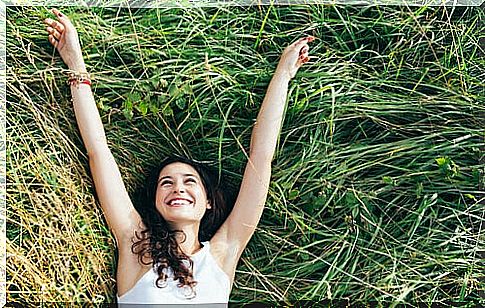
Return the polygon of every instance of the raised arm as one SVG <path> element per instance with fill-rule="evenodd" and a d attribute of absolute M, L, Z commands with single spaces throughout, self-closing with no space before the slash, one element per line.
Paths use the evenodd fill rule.
<path fill-rule="evenodd" d="M 73 101 L 73 105 L 78 126 L 88 154 L 90 167 L 98 197 L 107 221 L 114 234 L 119 245 L 131 248 L 130 241 L 134 231 L 139 226 L 140 220 L 139 215 L 134 208 L 124 185 L 120 172 L 111 152 L 108 147 L 103 126 L 98 112 L 90 85 L 83 83 L 75 82 L 70 85 Z M 52 10 L 57 20 L 47 18 L 46 21 L 49 42 L 57 49 L 63 60 L 70 70 L 77 73 L 86 72 L 86 67 L 83 59 L 77 32 L 70 20 L 57 9 Z"/>
<path fill-rule="evenodd" d="M 218 243 L 225 242 L 229 245 L 228 249 L 230 256 L 224 267 L 229 263 L 237 262 L 244 248 L 250 240 L 261 217 L 267 197 L 271 174 L 271 165 L 281 127 L 285 109 L 289 81 L 293 78 L 300 67 L 309 60 L 308 53 L 309 47 L 307 43 L 313 41 L 314 37 L 308 37 L 296 41 L 285 49 L 272 79 L 269 85 L 252 132 L 248 162 L 246 166 L 240 190 L 234 207 L 229 217 L 214 237 L 214 242 Z"/>

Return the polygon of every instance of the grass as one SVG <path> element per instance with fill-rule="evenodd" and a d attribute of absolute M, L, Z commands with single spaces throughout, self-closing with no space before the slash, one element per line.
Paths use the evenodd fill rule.
<path fill-rule="evenodd" d="M 239 184 L 247 155 L 252 125 L 283 47 L 302 35 L 311 34 L 319 38 L 311 46 L 312 59 L 291 82 L 286 116 L 273 166 L 273 175 L 267 206 L 256 235 L 251 241 L 238 266 L 231 301 L 245 303 L 257 301 L 280 302 L 334 300 L 387 305 L 458 301 L 476 303 L 484 293 L 484 206 L 483 181 L 484 118 L 483 83 L 485 72 L 478 22 L 484 17 L 479 8 L 397 7 L 312 5 L 308 6 L 217 7 L 182 9 L 65 8 L 78 29 L 88 70 L 96 76 L 93 88 L 109 142 L 131 195 L 143 184 L 144 172 L 170 152 L 202 160 L 227 173 L 234 184 Z M 115 245 L 96 200 L 84 149 L 76 125 L 65 80 L 65 67 L 46 39 L 42 19 L 50 15 L 45 7 L 8 7 L 7 12 L 7 274 L 8 302 L 113 302 L 115 294 Z"/>

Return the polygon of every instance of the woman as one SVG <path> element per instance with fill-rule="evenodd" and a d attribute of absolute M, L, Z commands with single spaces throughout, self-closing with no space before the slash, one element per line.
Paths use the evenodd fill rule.
<path fill-rule="evenodd" d="M 115 237 L 119 252 L 117 275 L 118 303 L 157 303 L 162 304 L 227 303 L 233 282 L 237 262 L 254 232 L 262 214 L 271 176 L 271 165 L 284 113 L 289 81 L 301 66 L 309 60 L 307 43 L 313 41 L 313 37 L 302 38 L 285 49 L 269 86 L 252 132 L 249 156 L 238 196 L 232 210 L 228 216 L 221 213 L 223 221 L 219 228 L 216 222 L 208 224 L 206 218 L 214 212 L 223 212 L 224 200 L 213 196 L 218 193 L 212 186 L 203 166 L 182 159 L 165 162 L 155 176 L 151 210 L 142 216 L 135 209 L 123 183 L 118 167 L 107 145 L 105 134 L 94 99 L 76 31 L 70 20 L 57 9 L 52 9 L 58 20 L 46 19 L 49 42 L 56 48 L 71 72 L 69 79 L 76 118 L 89 158 L 89 162 L 98 197 L 107 221 Z M 152 225 L 167 225 L 169 232 L 155 233 Z M 216 225 L 217 230 L 205 230 Z"/>

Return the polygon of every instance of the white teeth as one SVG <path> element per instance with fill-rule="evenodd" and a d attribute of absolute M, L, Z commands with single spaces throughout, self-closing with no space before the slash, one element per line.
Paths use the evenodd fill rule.
<path fill-rule="evenodd" d="M 188 205 L 192 203 L 187 200 L 174 200 L 169 203 L 169 204 L 173 206 L 182 205 Z"/>

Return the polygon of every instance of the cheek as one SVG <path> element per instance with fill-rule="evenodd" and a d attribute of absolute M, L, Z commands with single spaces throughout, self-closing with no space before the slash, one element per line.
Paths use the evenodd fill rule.
<path fill-rule="evenodd" d="M 156 201 L 160 199 L 160 195 L 161 193 L 160 189 L 157 189 L 155 196 L 155 199 Z"/>
<path fill-rule="evenodd" d="M 203 201 L 203 203 L 206 203 L 208 201 L 208 197 L 207 194 L 204 189 L 200 188 L 202 189 L 199 189 L 197 193 L 198 195 L 199 200 Z"/>
<path fill-rule="evenodd" d="M 204 186 L 205 185 L 199 184 L 197 188 L 200 195 L 205 199 L 207 198 L 207 192 Z"/>
<path fill-rule="evenodd" d="M 161 205 L 162 205 L 164 198 L 165 195 L 164 194 L 163 190 L 159 188 L 156 193 L 155 198 L 155 204 L 157 207 Z"/>

